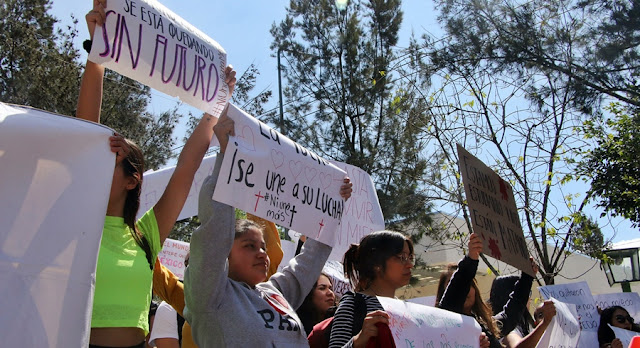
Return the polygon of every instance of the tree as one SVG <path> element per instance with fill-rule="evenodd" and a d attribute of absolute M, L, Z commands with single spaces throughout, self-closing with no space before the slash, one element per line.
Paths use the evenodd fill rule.
<path fill-rule="evenodd" d="M 579 220 L 577 224 L 573 226 L 573 230 L 571 232 L 571 244 L 573 249 L 578 251 L 595 259 L 603 259 L 604 255 L 603 251 L 610 246 L 609 243 L 605 243 L 603 234 L 598 225 L 590 218 L 583 216 L 577 220 Z"/>
<path fill-rule="evenodd" d="M 406 80 L 393 78 L 403 74 L 401 57 L 396 56 L 392 48 L 398 42 L 398 32 L 402 19 L 399 0 L 350 1 L 340 8 L 331 0 L 318 1 L 304 0 L 290 2 L 285 19 L 270 29 L 274 39 L 271 49 L 283 57 L 286 86 L 284 92 L 287 102 L 283 125 L 277 117 L 270 119 L 296 141 L 325 157 L 358 166 L 373 177 L 387 225 L 396 224 L 426 226 L 430 224 L 430 205 L 419 186 L 419 181 L 429 164 L 420 155 L 421 144 L 417 136 L 419 129 L 410 122 L 402 122 L 417 117 L 424 111 L 425 104 L 416 99 L 415 90 Z"/>
<path fill-rule="evenodd" d="M 111 128 L 137 143 L 141 148 L 145 156 L 145 170 L 162 168 L 173 155 L 172 149 L 176 141 L 173 137 L 173 132 L 181 116 L 176 108 L 164 112 L 157 116 L 148 112 L 147 108 L 151 100 L 150 88 L 106 68 L 104 83 L 101 117 L 101 123 Z"/>
<path fill-rule="evenodd" d="M 612 103 L 606 108 L 612 116 L 604 121 L 592 120 L 585 122 L 585 128 L 586 136 L 595 140 L 597 144 L 596 148 L 586 150 L 584 154 L 585 158 L 580 164 L 578 172 L 591 182 L 591 193 L 599 206 L 616 216 L 621 216 L 632 221 L 634 227 L 638 227 L 640 223 L 640 165 L 638 161 L 640 157 L 640 112 L 638 108 L 624 107 L 619 103 Z"/>
<path fill-rule="evenodd" d="M 589 196 L 585 190 L 576 190 L 574 183 L 577 164 L 583 151 L 593 147 L 593 142 L 582 137 L 582 121 L 592 117 L 590 111 L 598 109 L 602 98 L 612 98 L 634 105 L 636 89 L 630 82 L 630 67 L 620 67 L 608 72 L 596 54 L 588 56 L 600 21 L 589 22 L 591 18 L 569 1 L 550 1 L 543 3 L 516 3 L 490 0 L 472 1 L 438 1 L 442 13 L 440 20 L 447 32 L 447 36 L 438 41 L 428 38 L 416 51 L 416 59 L 423 62 L 419 73 L 425 76 L 423 98 L 429 101 L 431 116 L 421 124 L 426 138 L 430 140 L 431 163 L 440 163 L 441 170 L 426 177 L 426 184 L 431 190 L 429 196 L 453 204 L 452 211 L 464 217 L 469 227 L 471 226 L 459 175 L 455 144 L 459 143 L 484 161 L 513 185 L 525 235 L 531 239 L 530 248 L 541 267 L 541 274 L 546 284 L 554 284 L 554 278 L 562 268 L 567 255 L 574 249 L 571 238 L 579 233 L 595 233 L 595 229 L 580 228 Z M 592 237 L 579 234 L 580 238 Z"/>
<path fill-rule="evenodd" d="M 618 1 L 608 2 L 597 0 L 552 0 L 541 2 L 524 2 L 489 0 L 471 1 L 439 0 L 437 3 L 442 12 L 441 19 L 449 34 L 450 45 L 442 53 L 441 59 L 471 66 L 483 60 L 492 71 L 508 71 L 524 79 L 531 69 L 553 73 L 564 76 L 557 83 L 557 88 L 567 89 L 571 97 L 573 107 L 586 113 L 599 112 L 599 104 L 603 97 L 614 99 L 631 105 L 640 106 L 640 91 L 637 81 L 640 70 L 639 58 L 640 30 L 638 15 L 640 5 L 635 1 L 628 2 Z"/>
<path fill-rule="evenodd" d="M 232 102 L 243 110 L 257 117 L 273 117 L 273 111 L 267 112 L 263 107 L 269 102 L 271 95 L 271 91 L 265 90 L 259 92 L 253 97 L 252 92 L 255 87 L 259 71 L 252 63 L 238 79 L 232 97 Z M 190 242 L 191 235 L 196 228 L 200 226 L 200 222 L 197 216 L 193 216 L 176 222 L 168 238 Z M 191 114 L 188 123 L 189 133 L 190 135 L 200 119 Z M 237 209 L 236 214 L 236 218 L 246 218 L 246 212 L 243 216 Z M 187 136 L 186 134 L 183 142 L 186 142 Z"/>
<path fill-rule="evenodd" d="M 77 34 L 75 27 L 77 20 L 73 19 L 73 25 L 54 32 L 54 25 L 58 20 L 48 13 L 52 3 L 48 0 L 8 0 L 0 3 L 0 100 L 4 102 L 26 105 L 65 115 L 75 115 L 82 65 L 78 62 L 79 52 L 73 45 L 73 40 Z M 165 164 L 171 155 L 171 148 L 175 141 L 172 137 L 173 130 L 180 116 L 174 110 L 167 111 L 156 117 L 145 110 L 151 99 L 149 88 L 111 71 L 106 71 L 101 122 L 140 144 L 145 156 L 147 169 L 156 169 Z"/>
<path fill-rule="evenodd" d="M 68 26 L 66 32 L 62 30 L 54 31 L 55 18 L 48 14 L 51 4 L 49 0 L 7 0 L 0 3 L 0 100 L 4 102 L 30 106 L 66 115 L 74 115 L 77 100 L 81 67 L 77 61 L 78 53 L 73 47 L 72 40 L 78 34 L 73 26 Z"/>

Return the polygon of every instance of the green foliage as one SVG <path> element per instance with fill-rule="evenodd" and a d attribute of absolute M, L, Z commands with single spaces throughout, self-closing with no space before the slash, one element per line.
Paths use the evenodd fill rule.
<path fill-rule="evenodd" d="M 554 85 L 540 86 L 530 85 L 529 96 L 541 104 L 549 95 L 550 89 L 567 89 L 573 107 L 589 114 L 599 111 L 600 100 L 604 96 L 640 107 L 640 90 L 637 83 L 637 77 L 640 73 L 639 55 L 640 49 L 640 36 L 637 1 L 629 2 L 605 2 L 598 0 L 549 0 L 542 2 L 526 2 L 491 0 L 468 1 L 438 0 L 436 5 L 442 12 L 440 19 L 450 35 L 448 49 L 437 53 L 433 60 L 439 65 L 457 65 L 474 66 L 483 60 L 490 71 L 508 71 L 522 79 L 527 79 L 533 74 L 543 74 L 557 77 Z"/>
<path fill-rule="evenodd" d="M 0 100 L 4 102 L 26 105 L 65 115 L 75 115 L 82 66 L 78 61 L 79 54 L 72 42 L 77 35 L 75 24 L 54 32 L 54 25 L 58 20 L 47 13 L 51 6 L 50 0 L 8 0 L 0 3 Z M 171 149 L 175 142 L 172 133 L 180 117 L 174 109 L 156 116 L 146 112 L 151 97 L 149 88 L 111 71 L 106 71 L 105 76 L 101 122 L 138 143 L 145 154 L 146 169 L 157 169 L 167 162 L 171 155 Z"/>
<path fill-rule="evenodd" d="M 596 222 L 589 218 L 583 215 L 578 215 L 575 217 L 576 223 L 570 232 L 571 236 L 571 243 L 572 249 L 582 252 L 584 254 L 596 259 L 602 260 L 604 256 L 603 252 L 609 245 L 605 243 L 603 234 Z"/>
<path fill-rule="evenodd" d="M 287 83 L 284 92 L 286 103 L 283 129 L 286 134 L 324 157 L 355 165 L 369 173 L 373 178 L 387 224 L 415 222 L 424 226 L 430 225 L 430 204 L 419 183 L 429 163 L 421 156 L 422 144 L 418 128 L 413 125 L 415 119 L 423 117 L 425 105 L 417 96 L 416 88 L 406 79 L 398 78 L 404 75 L 393 47 L 398 42 L 398 30 L 402 21 L 399 0 L 379 1 L 348 1 L 344 7 L 337 8 L 334 1 L 324 0 L 320 1 L 304 0 L 290 2 L 285 19 L 272 27 L 273 42 L 272 49 L 282 57 L 282 70 Z M 273 116 L 269 121 L 280 125 L 279 119 Z"/>
<path fill-rule="evenodd" d="M 585 122 L 585 128 L 586 136 L 595 140 L 598 146 L 586 152 L 584 161 L 580 162 L 579 173 L 591 179 L 591 189 L 590 193 L 594 195 L 598 205 L 615 216 L 621 216 L 631 221 L 636 228 L 640 223 L 640 164 L 638 160 L 640 156 L 640 109 L 622 106 L 618 103 L 613 103 L 606 109 L 613 115 L 602 123 L 594 121 Z"/>
<path fill-rule="evenodd" d="M 29 106 L 66 115 L 74 115 L 77 100 L 81 67 L 77 61 L 78 53 L 73 47 L 72 40 L 77 34 L 75 26 L 54 32 L 54 26 L 56 19 L 46 12 L 51 8 L 50 0 L 5 0 L 0 3 L 0 101 Z"/>

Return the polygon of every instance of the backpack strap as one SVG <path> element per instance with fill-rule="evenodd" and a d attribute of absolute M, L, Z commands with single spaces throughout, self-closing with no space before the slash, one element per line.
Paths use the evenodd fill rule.
<path fill-rule="evenodd" d="M 354 293 L 354 324 L 352 328 L 352 337 L 356 335 L 361 331 L 363 324 L 365 318 L 367 313 L 367 307 L 365 299 L 365 295 L 358 292 Z"/>

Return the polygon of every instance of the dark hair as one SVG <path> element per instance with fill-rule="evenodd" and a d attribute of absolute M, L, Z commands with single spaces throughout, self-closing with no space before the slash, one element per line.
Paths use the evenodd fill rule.
<path fill-rule="evenodd" d="M 472 312 L 480 324 L 494 336 L 500 339 L 500 331 L 495 320 L 492 316 L 491 306 L 485 303 L 481 297 L 480 290 L 474 277 L 471 282 L 471 286 L 475 291 L 475 301 L 472 308 Z M 458 268 L 457 264 L 452 263 L 448 265 L 446 270 L 441 273 L 437 290 L 436 301 L 436 306 L 438 307 L 453 274 Z"/>
<path fill-rule="evenodd" d="M 264 227 L 260 225 L 253 221 L 246 219 L 238 219 L 237 221 L 236 219 L 235 230 L 235 234 L 234 239 L 238 239 L 239 238 L 243 235 L 247 233 L 250 229 L 254 228 L 258 230 L 263 233 L 264 233 Z"/>
<path fill-rule="evenodd" d="M 144 166 L 144 157 L 142 152 L 138 146 L 132 140 L 125 139 L 130 151 L 125 159 L 120 163 L 124 171 L 125 175 L 133 177 L 138 174 L 138 182 L 135 188 L 128 190 L 125 201 L 123 213 L 124 222 L 130 229 L 132 237 L 145 253 L 146 258 L 149 264 L 151 270 L 153 270 L 154 264 L 153 256 L 149 242 L 139 230 L 136 225 L 136 216 L 138 212 L 140 204 L 140 197 L 143 178 Z"/>
<path fill-rule="evenodd" d="M 359 291 L 367 289 L 375 279 L 377 275 L 376 268 L 380 268 L 383 273 L 386 265 L 386 260 L 395 255 L 402 253 L 404 245 L 407 241 L 411 254 L 415 253 L 411 239 L 400 233 L 391 231 L 378 231 L 370 234 L 362 238 L 359 245 L 352 244 L 346 252 L 344 256 L 343 264 L 345 274 L 354 290 Z"/>
<path fill-rule="evenodd" d="M 313 287 L 309 293 L 308 293 L 300 307 L 296 311 L 303 325 L 304 330 L 306 331 L 307 335 L 311 333 L 314 325 L 320 322 L 328 317 L 328 313 L 322 313 L 314 306 L 313 301 L 314 290 L 317 288 L 320 277 L 325 276 L 333 286 L 332 278 L 324 272 L 322 272 L 316 281 Z"/>
<path fill-rule="evenodd" d="M 614 312 L 619 309 L 625 311 L 629 315 L 628 311 L 624 307 L 618 306 L 611 306 L 606 308 L 601 312 L 600 317 L 600 321 L 598 329 L 598 340 L 599 344 L 607 344 L 612 342 L 616 337 L 614 331 L 607 325 L 612 323 L 613 317 Z M 640 332 L 640 326 L 633 322 L 631 330 L 636 332 Z"/>
<path fill-rule="evenodd" d="M 496 315 L 501 312 L 509 300 L 509 295 L 513 292 L 516 283 L 521 277 L 517 275 L 506 275 L 497 277 L 493 280 L 489 300 L 489 304 L 493 311 L 493 315 Z M 529 334 L 532 327 L 536 327 L 534 321 L 528 309 L 525 309 L 521 317 L 519 318 L 515 318 L 517 321 L 517 327 L 521 332 L 523 337 Z"/>

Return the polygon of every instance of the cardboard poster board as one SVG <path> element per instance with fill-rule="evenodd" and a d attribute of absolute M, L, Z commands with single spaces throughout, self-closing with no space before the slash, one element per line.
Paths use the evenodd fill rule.
<path fill-rule="evenodd" d="M 168 238 L 166 238 L 162 249 L 158 255 L 159 261 L 180 279 L 184 279 L 184 272 L 185 268 L 184 261 L 190 249 L 189 243 Z"/>
<path fill-rule="evenodd" d="M 107 4 L 105 25 L 96 27 L 89 59 L 121 74 L 169 95 L 178 97 L 184 102 L 216 117 L 221 113 L 230 97 L 228 86 L 224 82 L 224 70 L 227 64 L 225 51 L 219 44 L 159 3 L 153 0 L 109 0 Z"/>
<path fill-rule="evenodd" d="M 579 346 L 584 348 L 597 347 L 597 331 L 599 324 L 599 316 L 597 312 L 594 300 L 587 283 L 583 282 L 537 287 L 541 294 L 545 299 L 549 299 L 553 298 L 564 303 L 576 305 L 576 312 L 580 322 L 581 332 Z M 595 346 L 593 345 L 595 338 Z"/>
<path fill-rule="evenodd" d="M 376 189 L 372 179 L 368 173 L 357 167 L 345 163 L 334 161 L 329 161 L 339 168 L 345 171 L 353 184 L 353 191 L 351 197 L 345 202 L 345 206 L 342 221 L 338 228 L 337 237 L 334 243 L 332 252 L 328 258 L 342 263 L 344 254 L 348 249 L 351 244 L 358 244 L 363 237 L 375 231 L 380 231 L 385 229 L 384 219 L 377 195 Z"/>
<path fill-rule="evenodd" d="M 471 317 L 440 309 L 385 297 L 377 296 L 385 311 L 390 315 L 389 325 L 396 347 L 426 347 L 430 348 L 443 347 L 479 347 L 479 339 L 481 332 L 481 326 Z"/>
<path fill-rule="evenodd" d="M 517 210 L 516 204 L 511 186 L 477 158 L 471 154 L 458 144 L 459 168 L 463 180 L 465 192 L 474 232 L 483 239 L 483 253 L 517 268 L 530 275 L 534 276 L 529 257 L 529 253 Z"/>
<path fill-rule="evenodd" d="M 291 140 L 233 105 L 229 104 L 228 116 L 235 121 L 235 136 L 231 136 L 225 154 L 213 199 L 230 205 L 280 225 L 302 233 L 308 237 L 329 245 L 334 245 L 338 226 L 344 213 L 345 203 L 339 193 L 341 185 L 346 173 L 321 157 Z"/>
<path fill-rule="evenodd" d="M 556 314 L 545 331 L 537 346 L 541 348 L 545 347 L 552 348 L 574 348 L 578 347 L 580 336 L 580 326 L 576 309 L 576 305 L 558 301 L 557 299 L 551 298 L 554 303 L 556 310 Z"/>

